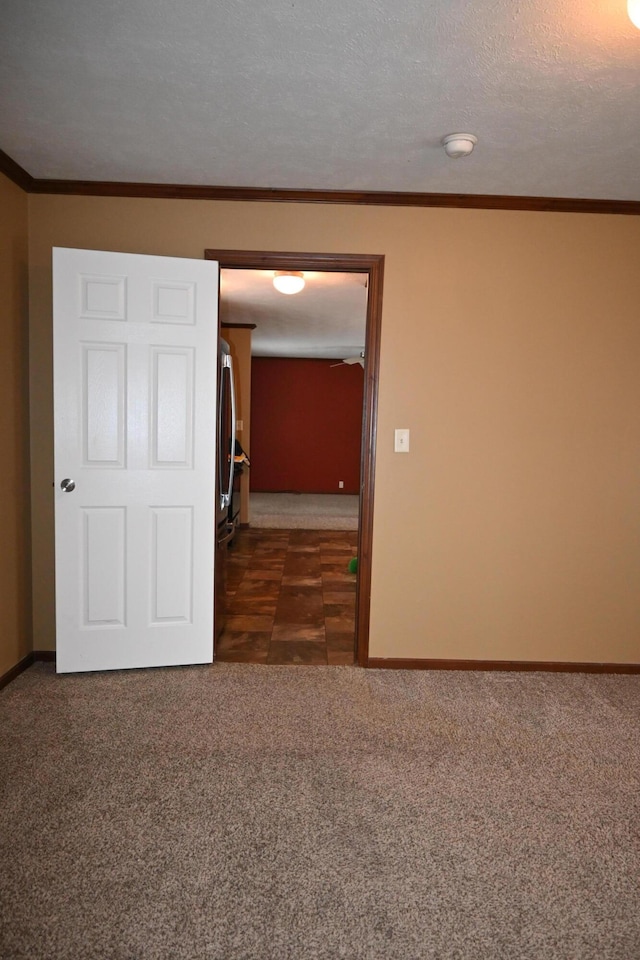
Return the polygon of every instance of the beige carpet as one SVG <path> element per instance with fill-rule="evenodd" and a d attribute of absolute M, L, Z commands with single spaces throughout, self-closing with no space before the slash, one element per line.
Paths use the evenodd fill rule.
<path fill-rule="evenodd" d="M 640 955 L 640 744 L 640 677 L 621 676 L 367 671 L 346 667 L 277 667 L 234 665 L 57 677 L 49 665 L 37 664 L 0 692 L 0 956 L 5 960 L 529 960 L 636 960 Z"/>
<path fill-rule="evenodd" d="M 258 528 L 281 529 L 309 529 L 354 530 L 358 528 L 359 499 L 358 495 L 324 494 L 270 493 L 252 492 L 250 498 L 250 526 Z"/>

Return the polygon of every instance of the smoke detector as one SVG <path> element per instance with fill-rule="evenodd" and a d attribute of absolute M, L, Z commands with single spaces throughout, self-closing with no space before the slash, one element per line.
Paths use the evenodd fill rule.
<path fill-rule="evenodd" d="M 447 155 L 451 158 L 461 158 L 470 155 L 477 142 L 477 137 L 471 134 L 465 133 L 455 133 L 445 136 L 441 141 Z"/>

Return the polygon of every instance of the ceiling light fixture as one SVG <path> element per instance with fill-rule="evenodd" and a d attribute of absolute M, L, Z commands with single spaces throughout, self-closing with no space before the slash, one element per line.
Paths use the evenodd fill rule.
<path fill-rule="evenodd" d="M 640 0 L 627 0 L 628 15 L 632 23 L 640 30 Z"/>
<path fill-rule="evenodd" d="M 466 133 L 454 133 L 446 136 L 441 141 L 447 155 L 451 158 L 461 158 L 470 155 L 474 147 L 477 143 L 477 139 L 474 135 Z"/>
<path fill-rule="evenodd" d="M 302 272 L 276 271 L 273 281 L 273 285 L 279 292 L 289 295 L 295 294 L 301 291 L 305 285 L 305 280 Z"/>

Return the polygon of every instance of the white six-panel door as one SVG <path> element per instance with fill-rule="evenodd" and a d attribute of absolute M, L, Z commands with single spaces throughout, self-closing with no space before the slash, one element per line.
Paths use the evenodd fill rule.
<path fill-rule="evenodd" d="M 59 248 L 54 249 L 54 329 L 55 501 L 57 670 L 66 672 L 212 662 L 213 649 L 217 324 L 218 265 L 214 262 Z"/>

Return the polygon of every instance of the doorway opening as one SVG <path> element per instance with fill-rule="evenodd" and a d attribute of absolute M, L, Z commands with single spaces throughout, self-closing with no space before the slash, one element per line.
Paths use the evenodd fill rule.
<path fill-rule="evenodd" d="M 357 533 L 351 534 L 352 552 L 357 555 L 355 615 L 355 662 L 363 666 L 368 664 L 371 573 L 371 560 L 378 378 L 384 257 L 380 255 L 298 253 L 222 250 L 207 249 L 204 258 L 219 261 L 221 271 L 294 271 L 322 273 L 363 275 L 367 288 L 363 359 L 364 371 L 358 500 Z M 294 544 L 304 548 L 304 530 L 292 538 Z M 272 529 L 271 534 L 277 539 L 278 531 Z M 240 323 L 240 327 L 253 325 Z"/>

